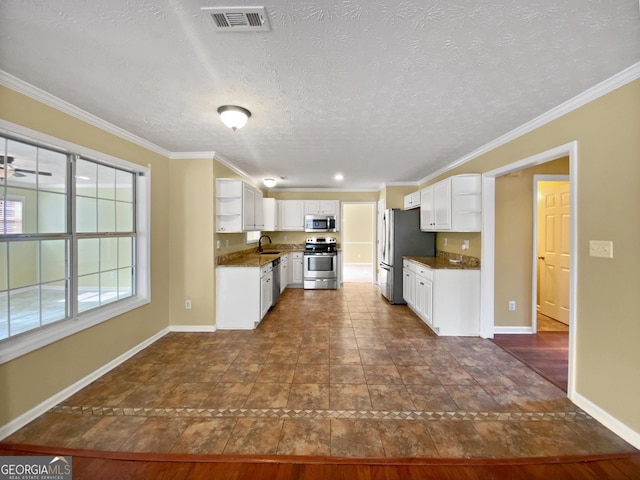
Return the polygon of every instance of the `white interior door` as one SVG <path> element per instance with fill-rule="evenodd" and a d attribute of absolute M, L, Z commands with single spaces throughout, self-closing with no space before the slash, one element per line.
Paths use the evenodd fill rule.
<path fill-rule="evenodd" d="M 540 313 L 567 324 L 569 323 L 570 237 L 570 198 L 568 181 L 539 181 L 538 186 L 538 293 L 538 301 Z"/>

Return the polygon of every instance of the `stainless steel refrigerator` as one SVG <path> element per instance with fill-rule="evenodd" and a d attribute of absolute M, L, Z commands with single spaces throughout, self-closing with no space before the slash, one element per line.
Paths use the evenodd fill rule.
<path fill-rule="evenodd" d="M 380 243 L 380 267 L 379 284 L 382 295 L 393 304 L 405 304 L 403 297 L 403 256 L 416 256 L 431 257 L 435 256 L 435 232 L 421 232 L 420 227 L 419 209 L 406 210 L 396 209 L 388 209 L 383 212 L 382 235 Z"/>

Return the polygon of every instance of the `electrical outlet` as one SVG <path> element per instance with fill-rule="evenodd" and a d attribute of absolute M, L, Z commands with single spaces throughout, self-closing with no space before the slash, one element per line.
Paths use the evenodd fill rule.
<path fill-rule="evenodd" d="M 218 240 L 216 242 L 216 248 L 219 249 L 221 248 L 221 242 L 222 241 Z"/>
<path fill-rule="evenodd" d="M 447 246 L 445 245 L 448 245 L 448 238 L 446 237 L 444 237 L 443 244 L 443 245 Z"/>
<path fill-rule="evenodd" d="M 606 258 L 613 259 L 613 241 L 603 241 L 591 240 L 589 243 L 589 255 L 592 257 Z"/>
<path fill-rule="evenodd" d="M 463 240 L 462 245 L 462 250 L 468 250 L 469 248 L 469 240 Z"/>
<path fill-rule="evenodd" d="M 509 301 L 508 304 L 508 310 L 511 311 L 515 311 L 516 309 L 516 301 Z"/>
<path fill-rule="evenodd" d="M 229 247 L 230 241 L 227 239 L 225 242 L 225 246 L 228 247 Z"/>
<path fill-rule="evenodd" d="M 288 236 L 286 235 L 284 235 L 283 238 L 284 241 L 287 241 L 288 240 Z"/>
<path fill-rule="evenodd" d="M 190 310 L 192 308 L 192 304 L 191 300 L 185 300 L 185 308 L 186 310 Z"/>

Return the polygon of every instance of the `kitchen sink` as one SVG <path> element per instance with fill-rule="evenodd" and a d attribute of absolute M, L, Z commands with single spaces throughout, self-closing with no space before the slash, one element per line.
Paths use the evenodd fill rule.
<path fill-rule="evenodd" d="M 264 252 L 259 252 L 259 254 L 264 255 L 268 255 L 279 254 L 282 252 L 276 251 L 268 251 Z"/>

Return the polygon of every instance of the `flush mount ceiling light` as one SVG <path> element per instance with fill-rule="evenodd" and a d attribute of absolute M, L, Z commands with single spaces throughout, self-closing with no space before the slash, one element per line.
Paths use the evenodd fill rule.
<path fill-rule="evenodd" d="M 334 176 L 334 179 L 338 181 L 342 181 L 344 178 L 345 177 L 341 174 L 339 173 Z"/>
<path fill-rule="evenodd" d="M 276 180 L 272 178 L 265 178 L 263 181 L 264 185 L 268 188 L 276 187 L 275 186 L 276 184 Z"/>
<path fill-rule="evenodd" d="M 246 124 L 249 117 L 251 117 L 251 112 L 243 107 L 231 105 L 225 105 L 218 108 L 217 110 L 221 117 L 221 119 L 225 125 L 235 131 L 239 128 L 242 128 Z"/>

